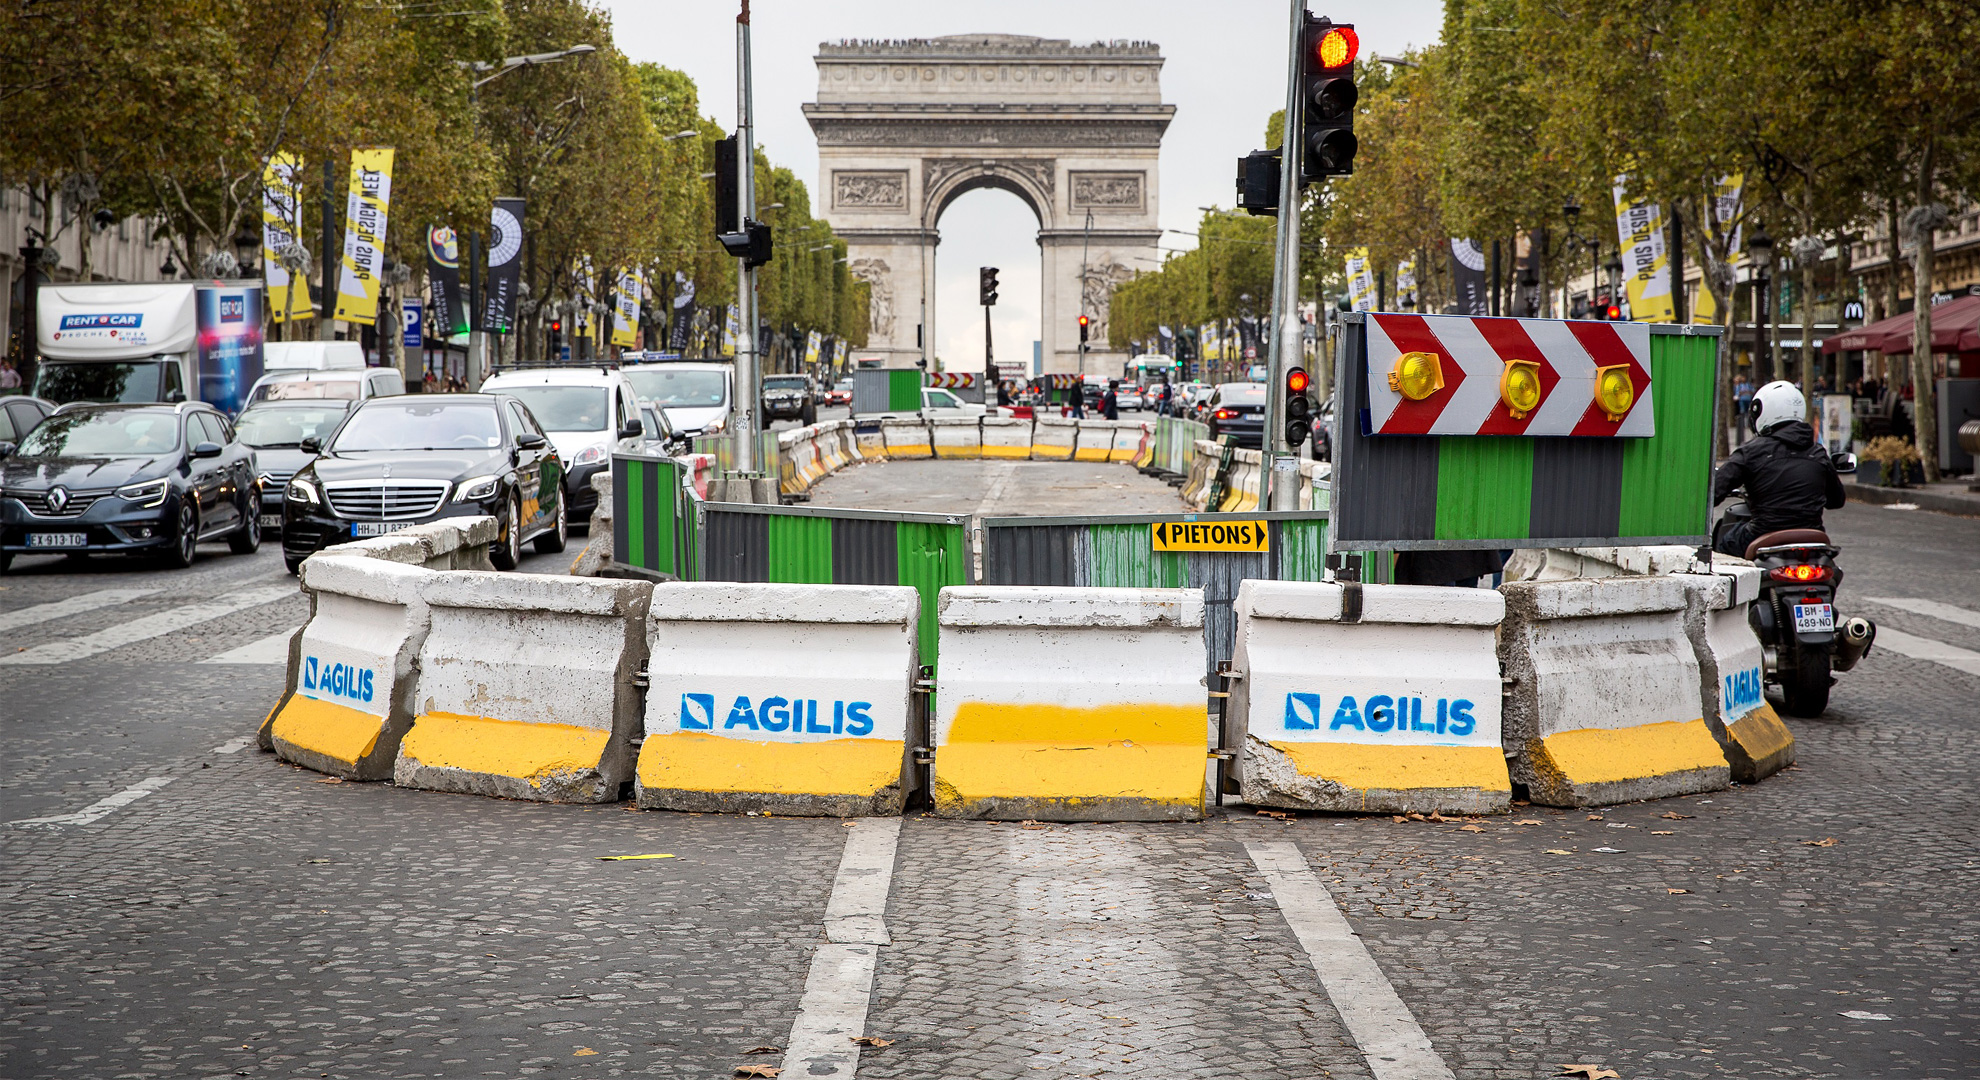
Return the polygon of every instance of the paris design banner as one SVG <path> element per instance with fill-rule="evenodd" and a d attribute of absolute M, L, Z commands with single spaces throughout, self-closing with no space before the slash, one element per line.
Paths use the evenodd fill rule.
<path fill-rule="evenodd" d="M 375 322 L 384 260 L 384 247 L 391 191 L 391 173 L 395 151 L 391 147 L 353 150 L 350 174 L 341 275 L 334 318 L 368 326 Z"/>
<path fill-rule="evenodd" d="M 1485 255 L 1476 242 L 1465 238 L 1451 238 L 1450 243 L 1452 273 L 1457 306 L 1457 314 L 1476 317 L 1486 316 L 1490 313 Z"/>
<path fill-rule="evenodd" d="M 639 272 L 621 267 L 616 276 L 614 298 L 614 317 L 611 336 L 611 344 L 623 348 L 635 348 L 638 343 L 638 314 L 644 288 L 642 277 Z"/>
<path fill-rule="evenodd" d="M 1661 204 L 1643 200 L 1631 201 L 1626 192 L 1627 176 L 1617 176 L 1614 190 L 1620 250 L 1625 270 L 1624 286 L 1632 322 L 1675 322 L 1675 311 L 1672 296 L 1668 253 L 1666 248 Z"/>
<path fill-rule="evenodd" d="M 428 230 L 428 261 L 427 272 L 429 295 L 428 321 L 429 333 L 434 337 L 446 339 L 467 331 L 467 309 L 462 297 L 459 267 L 459 244 L 457 235 L 448 226 L 431 226 Z"/>
<path fill-rule="evenodd" d="M 517 308 L 520 277 L 524 200 L 519 198 L 501 198 L 493 201 L 486 266 L 488 277 L 480 328 L 486 332 L 506 335 L 513 332 Z"/>
<path fill-rule="evenodd" d="M 278 153 L 269 158 L 264 172 L 263 241 L 262 259 L 267 299 L 274 322 L 283 322 L 298 318 L 313 317 L 315 313 L 306 277 L 292 278 L 288 267 L 281 262 L 280 252 L 301 249 L 299 206 L 295 179 L 301 162 L 292 154 Z"/>
<path fill-rule="evenodd" d="M 1376 290 L 1366 248 L 1349 249 L 1346 258 L 1345 271 L 1348 285 L 1351 310 L 1359 312 L 1373 311 L 1376 300 Z"/>

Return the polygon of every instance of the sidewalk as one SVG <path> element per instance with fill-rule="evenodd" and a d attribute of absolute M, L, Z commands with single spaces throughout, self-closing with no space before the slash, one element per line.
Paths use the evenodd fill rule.
<path fill-rule="evenodd" d="M 1921 509 L 1961 516 L 1980 517 L 1980 491 L 1969 490 L 1974 481 L 1960 480 L 1899 488 L 1856 483 L 1853 477 L 1845 477 L 1844 484 L 1850 500 L 1881 505 L 1905 503 L 1914 504 Z"/>

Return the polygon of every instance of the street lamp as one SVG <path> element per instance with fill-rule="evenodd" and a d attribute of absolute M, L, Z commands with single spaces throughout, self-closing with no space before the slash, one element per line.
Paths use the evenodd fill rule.
<path fill-rule="evenodd" d="M 477 75 L 491 73 L 471 84 L 475 91 L 513 69 L 559 63 L 565 60 L 579 58 L 597 52 L 596 45 L 580 44 L 558 51 L 503 58 L 499 62 L 455 61 L 458 65 Z"/>
<path fill-rule="evenodd" d="M 261 238 L 244 226 L 232 240 L 240 276 L 244 278 L 255 276 L 256 271 L 253 260 L 261 244 Z"/>
<path fill-rule="evenodd" d="M 1763 369 L 1762 359 L 1766 352 L 1771 320 L 1769 280 L 1774 258 L 1774 241 L 1761 224 L 1748 241 L 1748 256 L 1754 267 L 1756 277 L 1754 282 L 1755 302 L 1755 335 L 1754 366 L 1756 383 L 1771 381 L 1773 367 L 1770 355 Z M 1760 377 L 1763 370 L 1769 378 L 1764 380 Z"/>
<path fill-rule="evenodd" d="M 663 136 L 661 140 L 670 142 L 696 136 L 700 134 L 698 130 L 688 129 L 669 136 Z"/>

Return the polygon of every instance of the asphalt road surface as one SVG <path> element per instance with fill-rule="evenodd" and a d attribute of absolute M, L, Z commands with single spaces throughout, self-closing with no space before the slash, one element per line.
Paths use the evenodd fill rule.
<path fill-rule="evenodd" d="M 1367 1002 L 1391 1002 L 1392 1038 L 1413 1018 L 1440 1066 L 1465 1079 L 1554 1077 L 1562 1064 L 1599 1064 L 1630 1080 L 1652 1077 L 1968 1077 L 1980 1072 L 1980 858 L 1975 849 L 1980 673 L 1980 521 L 1853 505 L 1829 517 L 1847 574 L 1842 604 L 1905 636 L 1843 677 L 1823 718 L 1794 721 L 1800 766 L 1752 788 L 1589 812 L 1527 808 L 1470 824 L 1228 811 L 1205 824 L 1043 826 L 906 819 L 880 892 L 890 946 L 823 944 L 851 830 L 839 822 L 547 806 L 328 781 L 247 745 L 283 680 L 278 644 L 307 614 L 273 546 L 246 558 L 209 544 L 191 569 L 169 573 L 117 562 L 22 558 L 0 583 L 0 861 L 1 1074 L 9 1078 L 243 1076 L 365 1077 L 730 1076 L 739 1063 L 783 1064 L 795 1017 L 832 993 L 814 961 L 849 949 L 875 969 L 863 1032 L 891 1044 L 859 1050 L 857 1072 L 866 1077 L 1371 1077 Z M 855 470 L 820 489 L 885 474 L 904 497 L 930 480 L 899 464 Z M 1316 968 L 1309 952 L 1337 910 L 1354 932 Z M 614 854 L 672 854 L 674 859 L 604 862 Z M 848 1073 L 816 1063 L 785 1078 Z"/>

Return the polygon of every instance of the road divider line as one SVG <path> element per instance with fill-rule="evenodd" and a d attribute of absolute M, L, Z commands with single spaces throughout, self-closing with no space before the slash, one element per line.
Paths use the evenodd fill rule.
<path fill-rule="evenodd" d="M 82 659 L 179 630 L 243 610 L 299 595 L 295 584 L 239 590 L 212 599 L 143 617 L 84 636 L 43 644 L 12 654 L 0 655 L 0 666 L 57 664 Z"/>
<path fill-rule="evenodd" d="M 140 588 L 100 590 L 0 614 L 0 633 L 102 608 L 114 606 L 156 593 L 158 589 Z"/>
<path fill-rule="evenodd" d="M 1450 1080 L 1454 1077 L 1393 987 L 1293 842 L 1246 842 L 1246 850 L 1266 881 L 1273 897 L 1315 969 L 1323 987 L 1378 1080 Z"/>
<path fill-rule="evenodd" d="M 901 824 L 900 818 L 865 818 L 853 820 L 824 918 L 827 939 L 814 956 L 782 1064 L 785 1075 L 809 1078 L 853 1078 L 856 1074 L 860 1045 L 852 1040 L 863 1034 L 879 946 L 890 943 L 883 920 Z"/>
<path fill-rule="evenodd" d="M 993 466 L 990 471 L 994 476 L 983 498 L 973 513 L 978 517 L 989 516 L 996 503 L 1002 499 L 1006 490 L 1014 477 L 1017 467 L 1016 462 L 1002 462 Z"/>
<path fill-rule="evenodd" d="M 236 753 L 244 749 L 255 741 L 255 736 L 249 735 L 236 737 L 214 748 L 211 752 L 217 754 L 231 754 Z"/>
<path fill-rule="evenodd" d="M 104 817 L 118 809 L 146 796 L 172 782 L 171 777 L 150 777 L 72 814 L 16 820 L 6 823 L 14 826 L 37 825 L 88 825 Z"/>
<path fill-rule="evenodd" d="M 1892 597 L 1864 597 L 1866 602 L 1894 608 L 1973 628 L 1980 628 L 1980 612 L 1933 600 L 1918 598 Z M 1883 641 L 1883 630 L 1879 628 L 1878 642 Z"/>
<path fill-rule="evenodd" d="M 292 628 L 225 652 L 220 653 L 199 662 L 205 664 L 286 665 L 292 640 L 297 628 Z"/>
<path fill-rule="evenodd" d="M 1934 662 L 1969 674 L 1980 675 L 1980 652 L 1971 651 L 1931 639 L 1905 633 L 1891 628 L 1880 626 L 1877 630 L 1873 649 L 1886 649 L 1910 658 Z"/>

